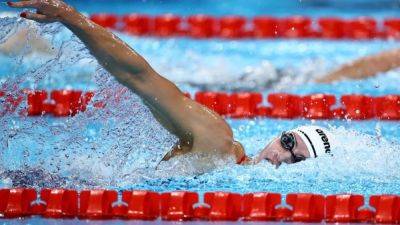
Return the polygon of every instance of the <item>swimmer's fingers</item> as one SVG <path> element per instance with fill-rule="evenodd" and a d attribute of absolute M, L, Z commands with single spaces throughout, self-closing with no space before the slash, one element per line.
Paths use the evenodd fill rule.
<path fill-rule="evenodd" d="M 37 8 L 38 6 L 38 1 L 34 0 L 29 0 L 27 1 L 9 2 L 7 2 L 7 5 L 14 8 Z"/>
<path fill-rule="evenodd" d="M 44 23 L 55 22 L 55 20 L 50 18 L 45 15 L 36 13 L 27 12 L 23 12 L 22 14 L 21 12 L 21 17 L 31 20 L 33 20 L 40 23 Z"/>

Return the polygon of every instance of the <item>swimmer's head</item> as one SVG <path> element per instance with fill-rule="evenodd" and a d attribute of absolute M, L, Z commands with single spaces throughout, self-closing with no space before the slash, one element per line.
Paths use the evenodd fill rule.
<path fill-rule="evenodd" d="M 255 160 L 255 163 L 265 160 L 278 167 L 283 163 L 288 163 L 288 164 L 300 162 L 308 158 L 314 158 L 326 156 L 332 156 L 331 147 L 332 149 L 331 142 L 332 135 L 325 128 L 317 126 L 303 126 L 292 130 L 284 132 L 278 137 L 273 139 L 261 152 Z"/>

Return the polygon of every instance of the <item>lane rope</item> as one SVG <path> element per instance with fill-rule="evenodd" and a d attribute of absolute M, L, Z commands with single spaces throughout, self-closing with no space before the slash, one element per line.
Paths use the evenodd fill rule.
<path fill-rule="evenodd" d="M 216 191 L 217 192 L 208 192 L 201 198 L 198 193 L 189 191 L 176 191 L 160 193 L 143 190 L 118 191 L 99 189 L 93 190 L 43 189 L 38 191 L 30 188 L 14 188 L 10 189 L 0 189 L 0 213 L 2 218 L 12 218 L 34 216 L 41 216 L 47 218 L 112 219 L 145 220 L 155 220 L 159 218 L 163 220 L 176 221 L 202 220 L 215 221 L 278 221 L 301 222 L 328 222 L 363 223 L 367 222 L 378 223 L 388 223 L 393 224 L 400 223 L 400 195 L 374 195 L 367 197 L 355 193 L 348 194 L 324 195 L 309 193 L 291 193 L 284 195 L 277 193 L 261 192 L 241 194 L 237 193 Z M 199 199 L 204 199 L 201 203 Z"/>
<path fill-rule="evenodd" d="M 194 94 L 194 100 L 227 118 L 243 119 L 262 118 L 299 119 L 299 118 L 310 119 L 323 119 L 327 120 L 334 119 L 361 120 L 375 119 L 378 120 L 400 120 L 400 95 L 371 96 L 355 94 L 343 95 L 338 99 L 333 95 L 327 94 L 297 95 L 285 93 L 272 93 L 266 96 L 261 93 L 255 92 L 241 92 L 235 93 L 213 92 L 198 92 Z M 93 101 L 95 92 L 85 92 L 78 90 L 55 90 L 48 92 L 44 90 L 23 90 L 16 93 L 8 94 L 0 91 L 0 115 L 15 113 L 21 104 L 25 101 L 27 107 L 16 113 L 25 116 L 39 116 L 50 115 L 58 117 L 62 117 L 73 116 L 78 113 L 86 111 L 88 104 L 100 110 L 106 106 L 108 101 L 112 101 L 110 95 L 104 99 Z M 190 98 L 190 94 L 185 95 Z"/>
<path fill-rule="evenodd" d="M 304 16 L 281 17 L 263 16 L 259 16 L 252 18 L 248 18 L 234 15 L 230 16 L 217 17 L 209 15 L 194 15 L 183 17 L 178 15 L 170 14 L 158 15 L 154 16 L 139 14 L 118 15 L 102 13 L 103 14 L 91 14 L 90 19 L 103 27 L 117 30 L 129 34 L 137 36 L 173 37 L 210 38 L 235 39 L 247 38 L 258 39 L 285 38 L 312 38 L 331 39 L 335 40 L 346 39 L 362 40 L 379 38 L 384 39 L 400 39 L 400 18 L 388 18 L 380 20 L 370 17 L 344 18 L 332 17 L 312 18 Z"/>

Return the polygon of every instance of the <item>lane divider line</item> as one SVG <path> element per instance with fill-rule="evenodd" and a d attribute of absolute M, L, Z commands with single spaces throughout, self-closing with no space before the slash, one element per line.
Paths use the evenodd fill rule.
<path fill-rule="evenodd" d="M 381 223 L 400 224 L 400 196 L 387 194 L 373 195 L 368 198 L 358 194 L 345 194 L 325 195 L 310 193 L 290 193 L 284 196 L 278 193 L 260 192 L 242 194 L 222 191 L 208 192 L 201 198 L 198 193 L 189 191 L 176 191 L 161 193 L 144 190 L 129 190 L 118 192 L 114 190 L 97 189 L 80 191 L 65 189 L 43 189 L 38 191 L 30 188 L 13 188 L 9 189 L 0 189 L 0 218 L 14 218 L 36 216 L 59 219 L 74 218 L 94 220 L 103 219 L 152 220 L 160 219 L 170 221 L 189 221 L 193 220 L 214 221 L 276 221 L 303 222 L 358 223 Z M 204 199 L 201 203 L 199 199 Z"/>
<path fill-rule="evenodd" d="M 187 37 L 203 39 L 208 38 L 237 39 L 247 38 L 256 39 L 289 38 L 315 38 L 339 40 L 344 39 L 364 40 L 377 38 L 388 39 L 400 39 L 400 18 L 388 18 L 380 20 L 370 17 L 345 18 L 331 17 L 312 18 L 304 16 L 280 17 L 274 17 L 265 15 L 252 18 L 234 15 L 219 17 L 208 15 L 192 15 L 185 17 L 172 14 L 166 14 L 153 16 L 141 14 L 134 14 L 120 15 L 101 13 L 99 14 L 91 14 L 90 19 L 103 27 L 112 29 L 136 36 L 151 36 L 168 38 L 173 37 Z"/>
<path fill-rule="evenodd" d="M 235 93 L 215 92 L 197 92 L 194 96 L 194 100 L 223 116 L 227 118 L 241 119 L 262 118 L 299 119 L 299 118 L 310 119 L 322 119 L 326 120 L 333 119 L 364 120 L 370 119 L 385 120 L 400 120 L 400 95 L 387 95 L 374 97 L 365 95 L 354 94 L 344 95 L 337 99 L 336 96 L 328 94 L 314 94 L 301 96 L 285 93 L 272 93 L 265 97 L 261 93 L 253 92 L 239 92 Z M 24 100 L 26 103 L 27 107 L 19 112 L 20 115 L 27 116 L 35 116 L 52 115 L 58 117 L 62 117 L 73 116 L 78 113 L 86 111 L 89 103 L 95 108 L 100 109 L 105 108 L 108 101 L 119 101 L 118 95 L 114 98 L 109 96 L 102 100 L 91 101 L 96 93 L 92 92 L 85 92 L 77 90 L 54 90 L 49 92 L 42 90 L 24 90 L 14 94 L 7 94 L 4 92 L 0 92 L 0 98 L 3 102 L 0 106 L 0 114 L 14 113 Z M 190 98 L 189 94 L 185 95 Z"/>

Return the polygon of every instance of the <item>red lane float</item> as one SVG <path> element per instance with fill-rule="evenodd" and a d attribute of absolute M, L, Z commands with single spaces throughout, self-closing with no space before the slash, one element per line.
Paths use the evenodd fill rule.
<path fill-rule="evenodd" d="M 360 120 L 373 118 L 375 115 L 375 111 L 374 113 L 375 105 L 374 107 L 375 102 L 373 98 L 369 96 L 359 95 L 345 95 L 341 97 L 341 103 L 345 106 L 345 110 L 344 114 L 345 118 Z"/>
<path fill-rule="evenodd" d="M 263 96 L 259 93 L 235 93 L 231 95 L 231 96 L 233 107 L 234 109 L 232 113 L 227 115 L 233 118 L 251 118 L 256 116 L 257 109 L 258 105 L 262 102 Z"/>
<path fill-rule="evenodd" d="M 386 223 L 391 224 L 396 223 L 400 223 L 400 197 L 396 195 L 374 195 L 370 197 L 370 205 L 376 209 L 376 211 L 374 221 L 377 223 Z"/>
<path fill-rule="evenodd" d="M 187 18 L 188 28 L 188 35 L 194 38 L 209 38 L 214 36 L 216 31 L 216 19 L 210 16 L 204 15 L 192 15 Z"/>
<path fill-rule="evenodd" d="M 338 119 L 345 119 L 345 110 L 342 108 L 336 108 L 332 110 L 333 118 Z"/>
<path fill-rule="evenodd" d="M 113 190 L 85 190 L 80 192 L 80 200 L 79 217 L 83 219 L 108 219 L 112 218 L 112 203 L 116 202 L 118 197 L 118 193 Z"/>
<path fill-rule="evenodd" d="M 249 93 L 251 92 L 235 93 L 229 95 L 225 93 L 213 92 L 197 92 L 195 95 L 195 100 L 200 103 L 212 110 L 222 115 L 227 116 L 234 118 L 251 118 L 260 115 L 266 114 L 266 108 L 259 108 L 258 106 L 262 101 L 262 95 L 259 93 Z"/>
<path fill-rule="evenodd" d="M 318 19 L 318 22 L 320 30 L 320 36 L 321 38 L 332 39 L 338 39 L 343 38 L 345 34 L 344 31 L 344 26 L 345 22 L 343 19 L 332 17 L 325 17 L 327 18 L 322 18 Z"/>
<path fill-rule="evenodd" d="M 357 218 L 357 222 L 360 223 L 369 223 L 373 222 L 373 219 L 375 215 L 375 211 L 372 210 L 368 208 L 361 208 L 363 209 L 359 209 Z"/>
<path fill-rule="evenodd" d="M 319 94 L 313 94 L 315 95 L 310 95 L 304 96 L 302 101 L 303 103 L 303 114 L 304 118 L 313 119 L 332 119 L 333 117 L 333 112 L 331 111 L 331 107 L 336 103 L 336 99 L 335 96 L 331 95 Z"/>
<path fill-rule="evenodd" d="M 206 204 L 197 204 L 197 206 L 194 206 L 194 218 L 197 220 L 208 220 L 208 218 L 210 211 L 210 206 Z"/>
<path fill-rule="evenodd" d="M 275 193 L 259 192 L 261 193 L 255 193 L 245 194 L 243 197 L 243 214 L 244 220 L 253 221 L 262 221 L 277 220 L 277 215 L 276 209 L 277 205 L 281 204 L 281 194 Z"/>
<path fill-rule="evenodd" d="M 63 117 L 67 116 L 74 115 L 80 111 L 84 111 L 85 108 L 88 101 L 90 101 L 91 95 L 90 93 L 83 96 L 81 91 L 65 90 L 59 90 L 51 92 L 51 99 L 55 101 L 54 107 L 52 110 L 53 115 Z"/>
<path fill-rule="evenodd" d="M 276 18 L 271 17 L 267 16 L 258 16 L 260 17 L 255 17 L 252 22 L 253 24 L 253 36 L 256 38 L 272 38 L 277 37 L 279 33 L 278 26 L 278 19 Z"/>
<path fill-rule="evenodd" d="M 346 37 L 348 38 L 361 40 L 364 39 L 370 39 L 376 37 L 377 37 L 378 33 L 377 28 L 377 22 L 372 18 L 365 17 L 362 17 L 353 19 L 347 21 L 345 25 L 346 29 Z"/>
<path fill-rule="evenodd" d="M 43 207 L 43 211 L 41 215 L 48 218 L 70 218 L 75 217 L 78 213 L 78 195 L 77 191 L 73 190 L 61 189 L 43 189 L 40 193 L 40 198 L 44 203 Z"/>
<path fill-rule="evenodd" d="M 41 115 L 46 112 L 44 108 L 44 102 L 48 97 L 47 92 L 43 90 L 39 91 L 29 91 L 28 94 L 27 98 L 28 104 L 28 115 L 32 116 L 36 116 Z"/>
<path fill-rule="evenodd" d="M 216 111 L 221 115 L 229 115 L 235 112 L 236 108 L 236 106 L 231 96 L 232 95 L 230 95 L 226 93 L 218 93 L 217 97 L 217 101 L 219 105 L 218 110 L 220 111 Z"/>
<path fill-rule="evenodd" d="M 225 112 L 224 105 L 221 104 L 223 103 L 217 100 L 219 100 L 218 96 L 220 96 L 219 93 L 215 92 L 197 92 L 195 95 L 195 101 L 196 101 L 201 104 L 214 111 L 220 113 Z M 224 96 L 221 97 L 225 97 L 225 94 Z"/>
<path fill-rule="evenodd" d="M 17 188 L 15 189 L 0 189 L 0 213 L 6 218 L 14 218 L 27 216 L 32 215 L 30 208 L 32 202 L 36 200 L 37 194 L 34 189 L 29 189 Z"/>
<path fill-rule="evenodd" d="M 295 95 L 283 93 L 275 93 L 277 94 L 272 94 L 268 95 L 267 99 L 268 101 L 272 106 L 271 113 L 270 112 L 271 117 L 278 118 L 283 118 L 292 119 L 303 115 L 302 114 L 303 103 L 300 97 Z"/>
<path fill-rule="evenodd" d="M 377 97 L 375 101 L 376 103 L 376 117 L 382 120 L 399 120 L 400 118 L 400 95 L 386 95 L 388 96 Z"/>
<path fill-rule="evenodd" d="M 343 194 L 339 195 L 330 195 L 326 197 L 326 221 L 331 222 L 347 223 L 356 222 L 359 220 L 358 215 L 358 209 L 364 205 L 364 198 L 362 195 L 348 194 Z"/>
<path fill-rule="evenodd" d="M 112 14 L 100 13 L 102 14 L 92 14 L 90 17 L 91 20 L 97 24 L 106 28 L 108 28 L 115 29 L 119 18 L 116 15 Z"/>
<path fill-rule="evenodd" d="M 142 36 L 143 35 L 149 35 L 151 31 L 151 19 L 149 16 L 140 14 L 129 14 L 122 17 L 122 22 L 123 20 L 124 25 L 122 29 L 125 32 L 132 35 Z"/>
<path fill-rule="evenodd" d="M 278 206 L 275 211 L 276 213 L 276 219 L 279 220 L 286 221 L 290 221 L 291 219 L 291 218 L 293 211 L 287 207 L 283 206 Z"/>
<path fill-rule="evenodd" d="M 400 39 L 400 18 L 389 18 L 391 19 L 386 19 L 384 22 L 384 30 L 383 32 L 386 38 L 393 39 Z"/>
<path fill-rule="evenodd" d="M 220 18 L 219 23 L 219 37 L 223 38 L 232 39 L 238 38 L 242 38 L 246 36 L 245 26 L 246 24 L 246 20 L 244 17 L 238 16 L 228 16 Z"/>
<path fill-rule="evenodd" d="M 79 112 L 82 112 L 86 110 L 86 107 L 94 95 L 93 91 L 82 94 L 82 91 L 64 90 L 56 90 L 51 92 L 51 96 L 52 102 L 47 102 L 48 94 L 44 91 L 40 90 L 38 91 L 29 91 L 27 99 L 28 109 L 28 116 L 37 116 L 42 115 L 46 113 L 51 113 L 55 116 L 62 117 L 73 115 L 72 116 Z"/>
<path fill-rule="evenodd" d="M 209 220 L 218 221 L 218 220 L 227 221 L 235 221 L 239 219 L 242 215 L 242 196 L 236 193 L 222 192 L 209 192 L 204 194 L 204 202 L 210 206 L 208 217 Z"/>
<path fill-rule="evenodd" d="M 291 217 L 292 221 L 307 222 L 321 222 L 325 217 L 325 197 L 322 195 L 303 193 L 298 194 L 288 194 L 286 197 L 286 203 L 293 207 L 293 211 Z"/>
<path fill-rule="evenodd" d="M 171 14 L 166 14 L 164 15 L 160 15 L 155 17 L 154 20 L 154 34 L 157 36 L 161 37 L 176 36 L 180 34 L 181 34 L 181 27 L 180 27 L 182 19 L 178 16 Z"/>
<path fill-rule="evenodd" d="M 72 91 L 68 90 L 59 90 L 61 91 L 56 90 L 58 91 L 53 91 L 51 94 L 51 99 L 55 101 L 53 112 L 54 115 L 57 116 L 63 117 L 68 116 L 71 114 L 71 104 Z"/>
<path fill-rule="evenodd" d="M 164 220 L 181 221 L 192 220 L 194 217 L 194 212 L 193 205 L 197 203 L 199 198 L 197 193 L 193 192 L 181 191 L 174 191 L 176 192 L 163 193 L 161 196 L 161 218 Z"/>
<path fill-rule="evenodd" d="M 153 220 L 157 219 L 160 215 L 160 196 L 158 193 L 149 191 L 124 191 L 122 196 L 122 200 L 128 204 L 126 214 L 122 215 L 127 219 L 146 220 Z"/>
<path fill-rule="evenodd" d="M 280 36 L 287 38 L 305 38 L 310 37 L 312 33 L 311 24 L 312 22 L 310 18 L 301 16 L 293 16 L 295 17 L 290 17 L 282 19 L 280 22 Z"/>

